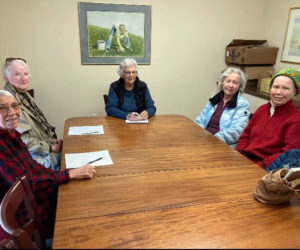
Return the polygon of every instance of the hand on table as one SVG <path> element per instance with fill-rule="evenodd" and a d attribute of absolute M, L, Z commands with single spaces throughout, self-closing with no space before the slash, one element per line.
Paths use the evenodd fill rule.
<path fill-rule="evenodd" d="M 144 120 L 148 119 L 148 113 L 145 109 L 144 111 L 140 113 L 140 117 L 143 118 L 140 120 Z"/>
<path fill-rule="evenodd" d="M 69 170 L 69 174 L 70 180 L 79 179 L 90 179 L 94 177 L 96 172 L 95 168 L 94 166 L 86 165 L 82 167 Z"/>
<path fill-rule="evenodd" d="M 148 119 L 148 113 L 146 110 L 140 113 L 140 114 L 136 112 L 129 113 L 127 116 L 127 119 L 133 121 L 137 121 L 144 120 Z"/>
<path fill-rule="evenodd" d="M 141 119 L 139 113 L 135 112 L 131 112 L 133 113 L 129 113 L 127 116 L 127 119 L 133 121 L 137 121 Z"/>

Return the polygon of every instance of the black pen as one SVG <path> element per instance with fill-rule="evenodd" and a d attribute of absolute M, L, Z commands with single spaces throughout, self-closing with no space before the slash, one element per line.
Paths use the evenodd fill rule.
<path fill-rule="evenodd" d="M 91 164 L 102 159 L 104 157 L 100 157 L 100 158 L 94 160 L 87 163 L 87 164 Z"/>

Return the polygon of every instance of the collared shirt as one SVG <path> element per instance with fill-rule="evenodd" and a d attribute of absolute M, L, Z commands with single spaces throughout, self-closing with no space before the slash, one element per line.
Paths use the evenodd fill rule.
<path fill-rule="evenodd" d="M 46 231 L 53 226 L 55 216 L 57 192 L 58 185 L 67 182 L 69 179 L 69 175 L 68 170 L 64 171 L 53 171 L 44 167 L 32 159 L 26 146 L 20 138 L 20 133 L 16 131 L 11 134 L 6 130 L 0 129 L 0 198 L 1 201 L 7 191 L 14 183 L 17 177 L 20 177 L 24 175 L 29 178 L 38 207 L 39 212 L 42 225 L 42 230 Z M 19 223 L 23 224 L 27 221 L 27 216 L 24 207 L 21 207 L 18 216 Z"/>
<path fill-rule="evenodd" d="M 300 111 L 295 106 L 292 99 L 285 104 L 278 106 L 276 106 L 273 114 L 270 118 L 271 102 L 263 105 L 258 108 L 253 115 L 248 125 L 245 129 L 240 137 L 237 147 L 237 150 L 246 155 L 250 159 L 262 167 L 265 168 L 269 166 L 283 153 L 291 149 L 300 149 Z"/>
<path fill-rule="evenodd" d="M 272 101 L 270 101 L 271 105 L 270 110 L 270 117 L 272 117 L 275 111 L 275 106 Z"/>

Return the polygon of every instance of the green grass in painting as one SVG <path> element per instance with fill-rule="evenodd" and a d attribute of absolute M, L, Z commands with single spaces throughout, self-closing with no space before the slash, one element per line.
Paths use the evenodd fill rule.
<path fill-rule="evenodd" d="M 140 36 L 134 35 L 130 33 L 129 32 L 130 45 L 131 51 L 126 49 L 125 46 L 123 39 L 121 39 L 121 43 L 123 47 L 124 49 L 125 47 L 125 52 L 119 52 L 116 38 L 116 34 L 115 34 L 111 45 L 111 49 L 108 51 L 104 51 L 98 50 L 98 46 L 97 42 L 98 40 L 102 40 L 106 41 L 108 38 L 110 33 L 110 29 L 107 29 L 96 26 L 90 25 L 88 25 L 88 44 L 89 56 L 92 57 L 113 57 L 115 56 L 120 57 L 124 56 L 125 57 L 144 57 L 144 38 Z"/>

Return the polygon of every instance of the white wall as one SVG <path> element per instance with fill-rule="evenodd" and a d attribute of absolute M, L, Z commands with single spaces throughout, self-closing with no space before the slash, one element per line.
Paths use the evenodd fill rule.
<path fill-rule="evenodd" d="M 152 5 L 151 56 L 151 65 L 140 65 L 140 78 L 147 82 L 156 105 L 158 114 L 184 114 L 192 120 L 199 114 L 210 96 L 215 93 L 217 80 L 221 71 L 225 68 L 224 57 L 225 46 L 234 38 L 245 39 L 267 39 L 271 44 L 282 48 L 287 21 L 288 11 L 290 7 L 300 6 L 299 1 L 291 0 L 146 0 L 116 1 L 112 0 L 103 0 L 102 3 Z M 13 56 L 26 58 L 31 68 L 31 87 L 35 89 L 35 98 L 51 123 L 57 127 L 58 135 L 62 135 L 65 118 L 76 116 L 84 116 L 92 114 L 106 115 L 102 98 L 102 93 L 107 93 L 110 83 L 117 79 L 117 65 L 81 65 L 79 32 L 78 1 L 72 0 L 55 1 L 51 0 L 0 0 L 0 62 L 4 62 L 5 58 Z M 251 97 L 254 106 L 261 100 Z M 281 64 L 278 57 L 278 68 L 286 65 Z M 88 2 L 100 2 L 90 0 Z M 0 85 L 4 84 L 3 80 Z"/>

